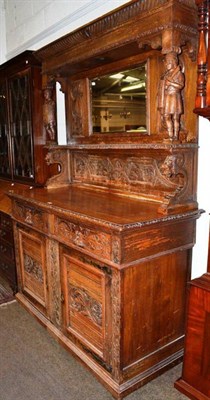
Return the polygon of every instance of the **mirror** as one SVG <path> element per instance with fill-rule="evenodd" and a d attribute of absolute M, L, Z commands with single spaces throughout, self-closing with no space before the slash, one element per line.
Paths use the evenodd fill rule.
<path fill-rule="evenodd" d="M 146 63 L 143 63 L 136 68 L 114 73 L 91 80 L 92 92 L 92 119 L 93 133 L 108 133 L 121 132 L 146 133 Z"/>

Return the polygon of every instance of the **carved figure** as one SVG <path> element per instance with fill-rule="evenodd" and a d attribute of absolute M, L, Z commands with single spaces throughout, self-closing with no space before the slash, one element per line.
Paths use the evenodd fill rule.
<path fill-rule="evenodd" d="M 44 98 L 43 111 L 43 121 L 46 132 L 50 140 L 54 141 L 56 137 L 56 107 L 55 102 L 53 98 L 53 89 L 50 87 L 46 87 L 43 91 Z"/>
<path fill-rule="evenodd" d="M 176 52 L 173 52 L 166 54 L 165 59 L 166 71 L 162 77 L 160 83 L 159 91 L 158 96 L 158 108 L 161 114 L 162 121 L 165 125 L 170 139 L 178 140 L 179 133 L 180 129 L 180 117 L 183 112 L 183 107 L 181 95 L 181 91 L 184 86 L 184 76 L 178 63 L 178 58 Z"/>

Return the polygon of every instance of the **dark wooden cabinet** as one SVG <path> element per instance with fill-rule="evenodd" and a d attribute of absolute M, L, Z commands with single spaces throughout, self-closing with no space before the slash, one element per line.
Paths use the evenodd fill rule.
<path fill-rule="evenodd" d="M 43 185 L 46 179 L 46 171 L 44 159 L 45 154 L 43 148 L 46 141 L 44 135 L 42 117 L 42 88 L 41 65 L 33 55 L 33 51 L 26 51 L 0 66 L 0 165 L 0 176 L 13 181 L 26 182 L 33 184 Z"/>
<path fill-rule="evenodd" d="M 46 142 L 46 135 L 43 127 L 42 108 L 43 99 L 42 92 L 42 85 L 41 64 L 34 55 L 32 51 L 26 51 L 8 61 L 0 66 L 0 179 L 0 213 L 2 210 L 2 216 L 0 222 L 1 238 L 0 255 L 1 259 L 0 266 L 0 274 L 4 276 L 15 291 L 17 286 L 16 281 L 15 263 L 12 233 L 12 222 L 10 216 L 11 208 L 6 200 L 5 191 L 17 187 L 17 183 L 40 186 L 44 184 L 47 178 L 48 171 L 45 159 L 46 150 L 43 149 Z M 10 227 L 10 237 L 5 226 L 5 217 Z"/>
<path fill-rule="evenodd" d="M 14 243 L 13 234 L 13 227 L 12 220 L 10 216 L 0 211 L 0 256 L 1 254 L 0 261 L 0 273 L 9 283 L 14 292 L 17 290 L 16 266 L 15 265 Z"/>
<path fill-rule="evenodd" d="M 68 187 L 51 191 L 42 189 L 34 189 L 29 192 L 10 193 L 14 222 L 19 288 L 17 298 L 68 349 L 80 358 L 97 376 L 116 398 L 122 398 L 174 364 L 181 361 L 183 350 L 186 298 L 186 286 L 190 276 L 191 251 L 195 238 L 195 224 L 199 212 L 178 213 L 172 217 L 159 214 L 155 204 L 151 205 L 135 199 L 128 199 L 112 194 L 102 193 L 84 189 Z"/>
<path fill-rule="evenodd" d="M 59 165 L 58 173 L 47 180 L 45 188 L 10 192 L 14 225 L 19 290 L 16 297 L 60 342 L 86 365 L 118 400 L 182 360 L 184 340 L 187 283 L 190 279 L 192 249 L 195 242 L 196 220 L 200 215 L 196 198 L 198 145 L 197 140 L 197 118 L 193 112 L 196 89 L 192 84 L 196 79 L 197 11 L 194 0 L 175 1 L 149 0 L 145 2 L 135 0 L 37 51 L 35 55 L 42 63 L 43 84 L 46 95 L 43 110 L 47 135 L 54 140 L 53 146 L 49 144 L 46 158 L 48 165 Z M 66 111 L 67 146 L 60 146 L 55 143 L 54 126 L 51 116 L 54 109 L 54 102 L 50 94 L 56 82 L 60 83 L 64 94 Z"/>

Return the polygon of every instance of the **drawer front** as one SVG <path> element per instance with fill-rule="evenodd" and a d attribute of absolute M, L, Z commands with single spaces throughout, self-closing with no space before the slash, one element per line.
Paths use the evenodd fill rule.
<path fill-rule="evenodd" d="M 111 305 L 110 307 L 111 299 L 110 289 L 111 281 L 111 276 L 104 271 L 94 267 L 88 263 L 85 262 L 84 258 L 77 258 L 68 250 L 62 249 L 61 254 L 61 269 L 62 283 L 63 305 L 63 327 L 65 334 L 75 337 L 82 343 L 84 347 L 94 354 L 96 354 L 109 365 L 110 361 L 109 347 L 111 344 Z"/>
<path fill-rule="evenodd" d="M 91 228 L 83 226 L 67 220 L 55 216 L 54 233 L 57 239 L 63 243 L 69 245 L 73 245 L 79 248 L 81 248 L 93 254 L 103 257 L 103 259 L 110 260 L 111 258 L 111 235 L 104 232 L 97 231 Z"/>
<path fill-rule="evenodd" d="M 13 215 L 15 219 L 28 225 L 28 226 L 32 226 L 44 232 L 48 232 L 48 214 L 43 211 L 43 210 L 39 209 L 27 204 L 23 204 L 17 201 L 16 200 L 13 204 Z"/>

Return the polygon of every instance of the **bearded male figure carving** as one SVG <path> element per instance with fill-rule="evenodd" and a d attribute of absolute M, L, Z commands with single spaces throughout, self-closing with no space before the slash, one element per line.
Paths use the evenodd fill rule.
<path fill-rule="evenodd" d="M 55 102 L 53 98 L 53 89 L 50 87 L 45 87 L 43 91 L 44 100 L 43 109 L 43 121 L 46 133 L 48 137 L 51 141 L 55 141 L 56 137 L 56 106 Z"/>
<path fill-rule="evenodd" d="M 174 51 L 170 53 L 166 54 L 165 59 L 166 70 L 164 74 L 161 78 L 158 96 L 158 108 L 161 114 L 162 123 L 164 124 L 167 130 L 169 138 L 172 140 L 178 140 L 179 136 L 180 126 L 180 117 L 183 112 L 183 104 L 181 95 L 181 91 L 184 87 L 184 75 L 181 70 L 178 59 L 177 55 Z"/>

